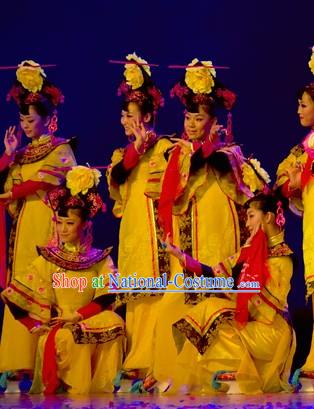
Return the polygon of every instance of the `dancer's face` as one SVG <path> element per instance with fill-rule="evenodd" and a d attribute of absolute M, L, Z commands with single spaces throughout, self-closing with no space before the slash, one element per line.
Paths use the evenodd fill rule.
<path fill-rule="evenodd" d="M 251 234 L 254 229 L 259 229 L 259 226 L 263 226 L 263 224 L 265 221 L 265 215 L 262 210 L 255 208 L 257 207 L 250 206 L 247 210 L 247 217 L 246 226 Z"/>
<path fill-rule="evenodd" d="M 27 115 L 20 114 L 20 124 L 22 129 L 27 137 L 32 139 L 35 138 L 35 139 L 46 133 L 47 133 L 47 129 L 49 122 L 49 117 L 44 118 L 39 115 L 33 105 L 29 106 L 29 111 Z"/>
<path fill-rule="evenodd" d="M 129 102 L 127 108 L 127 110 L 122 110 L 121 115 L 121 123 L 124 128 L 125 132 L 125 135 L 128 137 L 133 135 L 133 131 L 134 127 L 138 127 L 141 123 L 145 125 L 144 126 L 148 124 L 151 118 L 151 114 L 142 115 L 140 108 L 138 104 L 134 102 Z"/>
<path fill-rule="evenodd" d="M 191 112 L 185 111 L 184 116 L 185 114 L 184 121 L 184 129 L 187 136 L 189 140 L 201 140 L 209 134 L 212 124 L 213 119 L 208 113 L 204 107 L 204 106 L 200 105 L 197 113 L 193 113 Z"/>
<path fill-rule="evenodd" d="M 76 210 L 69 209 L 66 217 L 62 217 L 57 214 L 57 232 L 61 242 L 66 243 L 70 243 L 75 245 L 79 245 L 84 226 L 84 222 Z"/>
<path fill-rule="evenodd" d="M 310 127 L 314 129 L 314 102 L 310 95 L 306 92 L 304 92 L 301 99 L 298 100 L 298 113 L 301 125 L 305 127 Z"/>

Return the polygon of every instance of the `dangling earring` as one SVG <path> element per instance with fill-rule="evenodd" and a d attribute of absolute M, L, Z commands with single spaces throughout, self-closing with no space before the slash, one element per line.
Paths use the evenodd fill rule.
<path fill-rule="evenodd" d="M 52 134 L 53 134 L 57 131 L 58 127 L 58 121 L 57 112 L 55 109 L 54 111 L 49 124 L 48 127 L 49 132 Z"/>
<path fill-rule="evenodd" d="M 275 221 L 278 226 L 282 229 L 285 223 L 285 218 L 283 212 L 282 203 L 283 202 L 279 201 L 277 203 L 276 217 Z"/>

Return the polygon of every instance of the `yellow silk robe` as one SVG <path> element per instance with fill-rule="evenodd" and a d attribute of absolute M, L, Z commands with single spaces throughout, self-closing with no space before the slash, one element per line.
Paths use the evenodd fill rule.
<path fill-rule="evenodd" d="M 269 239 L 269 251 L 268 262 L 270 274 L 270 278 L 261 292 L 253 295 L 249 302 L 249 320 L 243 329 L 239 328 L 234 319 L 236 308 L 236 302 L 235 295 L 226 293 L 218 297 L 211 297 L 198 304 L 185 316 L 174 325 L 174 336 L 178 346 L 179 354 L 177 358 L 176 373 L 173 390 L 178 390 L 183 387 L 187 391 L 194 391 L 210 393 L 214 393 L 218 391 L 213 386 L 213 378 L 218 371 L 236 372 L 235 377 L 241 392 L 251 394 L 266 392 L 277 392 L 289 389 L 288 379 L 295 347 L 294 332 L 286 318 L 286 306 L 292 272 L 291 250 L 283 243 L 283 233 Z M 236 254 L 212 269 L 215 277 L 227 277 L 232 276 L 232 268 L 236 265 L 238 256 Z M 221 384 L 219 391 L 227 391 L 226 384 Z"/>
<path fill-rule="evenodd" d="M 74 312 L 88 304 L 95 298 L 107 294 L 109 281 L 108 274 L 116 272 L 108 250 L 91 249 L 87 254 L 78 254 L 56 248 L 39 248 L 41 256 L 37 257 L 22 276 L 17 276 L 2 294 L 3 300 L 29 312 L 30 317 L 46 322 L 51 319 L 53 310 L 60 315 L 64 312 Z M 121 317 L 112 311 L 106 310 L 75 324 L 67 324 L 57 331 L 55 339 L 57 354 L 58 377 L 65 385 L 68 393 L 113 392 L 113 381 L 122 364 L 124 341 L 124 323 Z M 32 393 L 43 393 L 42 370 L 43 353 L 47 335 L 41 335 L 39 339 Z M 68 279 L 84 277 L 86 281 L 85 287 L 81 292 L 79 288 L 62 287 L 61 276 L 55 277 L 55 273 L 64 275 L 63 283 Z"/>
<path fill-rule="evenodd" d="M 170 258 L 161 247 L 158 237 L 159 229 L 157 222 L 157 200 L 159 196 L 163 172 L 167 163 L 164 153 L 172 144 L 167 138 L 161 138 L 142 155 L 138 163 L 130 172 L 125 182 L 119 185 L 114 181 L 111 175 L 111 169 L 123 160 L 125 149 L 118 149 L 113 153 L 111 167 L 108 173 L 108 184 L 111 198 L 115 201 L 113 212 L 116 217 L 121 218 L 119 238 L 118 270 L 122 277 L 133 276 L 134 272 L 139 277 L 158 277 L 163 273 L 170 274 Z M 128 351 L 124 366 L 124 370 L 139 369 L 145 374 L 147 369 L 151 366 L 155 323 L 160 296 L 141 298 L 125 295 L 122 299 L 127 302 L 126 326 L 128 345 Z"/>

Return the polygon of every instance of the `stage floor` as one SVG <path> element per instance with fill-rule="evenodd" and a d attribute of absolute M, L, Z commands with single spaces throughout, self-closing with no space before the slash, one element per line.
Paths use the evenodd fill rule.
<path fill-rule="evenodd" d="M 244 408 L 249 409 L 258 408 L 273 409 L 271 408 L 290 409 L 307 409 L 314 408 L 314 393 L 300 393 L 296 394 L 281 393 L 277 394 L 268 394 L 251 396 L 239 395 L 194 396 L 171 396 L 149 395 L 120 394 L 116 395 L 71 396 L 59 395 L 50 397 L 46 397 L 38 395 L 30 395 L 8 394 L 0 395 L 0 408 L 10 408 L 19 409 L 23 408 L 68 409 L 103 409 L 107 408 L 114 409 L 128 409 L 149 408 L 154 409 L 163 408 L 174 409 L 178 408 L 185 409 L 193 408 L 204 409 L 209 409 L 224 408 L 222 409 Z"/>

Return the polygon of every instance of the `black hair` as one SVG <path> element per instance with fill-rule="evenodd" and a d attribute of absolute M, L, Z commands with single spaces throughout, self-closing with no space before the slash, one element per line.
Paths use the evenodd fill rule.
<path fill-rule="evenodd" d="M 83 220 L 81 221 L 86 221 L 89 219 L 88 216 L 88 212 L 83 208 L 79 206 L 63 206 L 61 205 L 57 210 L 57 212 L 58 216 L 63 217 L 69 217 L 69 210 L 73 210 L 78 211 L 78 216 Z"/>
<path fill-rule="evenodd" d="M 194 96 L 195 98 L 195 96 L 192 91 L 186 96 L 186 100 L 185 107 L 186 105 L 186 110 L 191 113 L 197 113 L 201 112 L 199 110 L 201 105 L 210 117 L 215 117 L 215 112 L 214 101 L 213 99 L 209 97 L 206 101 L 202 102 L 196 102 Z"/>
<path fill-rule="evenodd" d="M 278 206 L 279 202 L 281 202 L 281 206 L 284 211 L 288 208 L 288 199 L 287 199 L 280 194 L 279 190 L 277 190 L 269 194 L 261 193 L 260 193 L 256 195 L 250 199 L 245 203 L 245 208 L 248 209 L 252 203 L 254 203 L 258 209 L 262 211 L 265 215 L 268 211 L 276 215 L 277 214 Z"/>
<path fill-rule="evenodd" d="M 79 210 L 79 217 L 84 221 L 89 220 L 89 215 L 90 207 L 84 195 L 74 198 L 71 194 L 70 190 L 66 187 L 65 190 L 66 194 L 59 198 L 58 203 L 56 210 L 57 214 L 61 217 L 68 217 L 68 210 Z"/>
<path fill-rule="evenodd" d="M 306 93 L 310 96 L 314 103 L 314 82 L 308 84 L 299 90 L 297 94 L 298 99 L 301 99 L 304 93 Z"/>
<path fill-rule="evenodd" d="M 134 103 L 138 106 L 141 113 L 144 117 L 147 114 L 151 114 L 151 118 L 150 122 L 153 122 L 155 113 L 154 112 L 154 108 L 152 99 L 146 98 L 142 101 L 144 102 L 139 103 L 138 101 L 131 101 L 133 100 L 128 101 L 124 101 L 122 104 L 122 110 L 127 111 L 128 111 L 128 108 L 129 104 L 133 102 Z"/>
<path fill-rule="evenodd" d="M 50 203 L 52 208 L 59 216 L 64 217 L 68 217 L 68 210 L 79 210 L 79 216 L 83 221 L 87 221 L 93 218 L 97 214 L 101 211 L 106 211 L 105 205 L 95 186 L 89 189 L 85 195 L 81 192 L 72 197 L 70 189 L 65 186 L 62 187 L 58 187 L 48 192 L 48 199 Z"/>
<path fill-rule="evenodd" d="M 48 100 L 44 100 L 42 101 L 34 102 L 29 104 L 27 103 L 22 102 L 19 107 L 19 112 L 23 115 L 29 115 L 29 108 L 32 106 L 40 117 L 45 118 L 52 115 L 55 109 L 55 106 Z"/>

